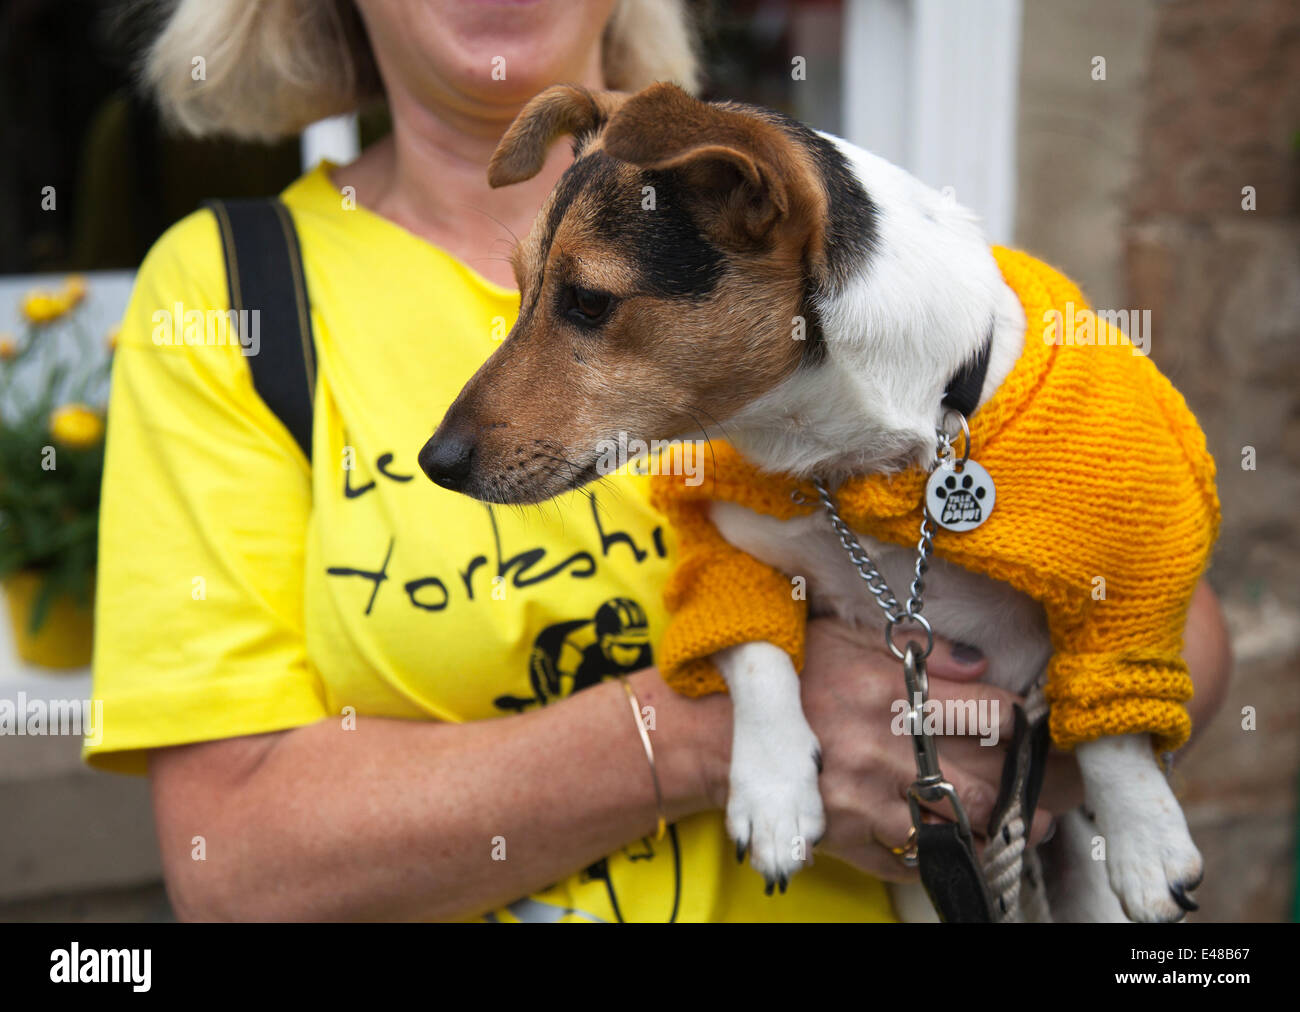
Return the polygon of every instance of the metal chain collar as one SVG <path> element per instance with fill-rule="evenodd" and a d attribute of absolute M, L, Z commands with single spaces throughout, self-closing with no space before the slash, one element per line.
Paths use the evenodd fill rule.
<path fill-rule="evenodd" d="M 886 643 L 892 654 L 901 661 L 905 659 L 905 652 L 894 641 L 894 629 L 907 622 L 918 626 L 925 632 L 927 642 L 917 658 L 922 661 L 931 654 L 934 643 L 934 634 L 929 622 L 922 614 L 925 577 L 933 550 L 934 529 L 927 509 L 923 507 L 914 573 L 906 605 L 900 607 L 896 597 L 855 534 L 841 516 L 832 496 L 820 479 L 813 477 L 812 483 L 842 545 L 876 603 L 886 615 Z M 930 466 L 931 471 L 945 461 L 956 459 L 956 452 L 952 438 L 942 429 L 936 429 L 937 443 L 935 459 Z M 959 421 L 965 445 L 957 468 L 965 464 L 970 455 L 971 439 L 967 420 L 960 412 L 950 411 Z M 796 491 L 792 497 L 797 501 L 803 501 L 802 495 Z"/>
<path fill-rule="evenodd" d="M 930 623 L 921 613 L 923 607 L 924 579 L 932 552 L 934 531 L 927 513 L 923 513 L 913 579 L 910 586 L 910 596 L 905 606 L 900 607 L 897 599 L 854 533 L 841 516 L 829 492 L 819 479 L 813 478 L 813 484 L 841 543 L 875 601 L 886 614 L 886 643 L 893 654 L 901 661 L 905 658 L 904 651 L 897 646 L 893 638 L 894 629 L 901 624 L 909 622 L 919 626 L 926 633 L 926 643 L 920 655 L 921 660 L 928 657 L 934 646 L 934 635 Z"/>

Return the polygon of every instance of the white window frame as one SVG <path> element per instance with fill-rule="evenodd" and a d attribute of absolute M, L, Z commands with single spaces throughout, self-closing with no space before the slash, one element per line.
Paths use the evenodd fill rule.
<path fill-rule="evenodd" d="M 1011 242 L 1014 228 L 1016 173 L 1017 108 L 1022 0 L 846 0 L 844 43 L 844 136 L 850 141 L 896 163 L 935 189 L 953 188 L 955 199 L 980 215 L 992 242 Z"/>
<path fill-rule="evenodd" d="M 337 165 L 344 165 L 354 160 L 360 153 L 358 117 L 354 112 L 320 120 L 303 129 L 300 141 L 300 155 L 303 172 L 311 171 L 322 160 L 328 160 Z"/>

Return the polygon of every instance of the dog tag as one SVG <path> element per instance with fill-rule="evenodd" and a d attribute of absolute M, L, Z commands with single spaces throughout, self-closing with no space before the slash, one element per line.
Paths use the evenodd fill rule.
<path fill-rule="evenodd" d="M 970 531 L 981 525 L 990 515 L 995 505 L 996 493 L 994 482 L 986 469 L 975 461 L 968 459 L 959 469 L 955 463 L 944 460 L 932 473 L 926 486 L 926 508 L 933 521 L 944 529 L 956 532 Z"/>

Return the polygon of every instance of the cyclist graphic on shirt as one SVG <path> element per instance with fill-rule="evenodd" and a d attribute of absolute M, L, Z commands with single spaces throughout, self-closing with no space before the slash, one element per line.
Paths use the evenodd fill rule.
<path fill-rule="evenodd" d="M 649 624 L 644 609 L 631 598 L 613 598 L 603 603 L 592 618 L 565 621 L 546 627 L 536 637 L 529 659 L 529 681 L 534 694 L 530 697 L 503 695 L 493 701 L 498 709 L 520 712 L 532 705 L 542 705 L 599 683 L 607 677 L 638 670 L 652 664 Z"/>

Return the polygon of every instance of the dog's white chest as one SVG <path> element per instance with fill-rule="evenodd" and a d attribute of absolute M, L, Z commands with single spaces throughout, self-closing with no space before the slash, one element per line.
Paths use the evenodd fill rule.
<path fill-rule="evenodd" d="M 990 661 L 985 681 L 1022 693 L 1045 665 L 1051 651 L 1043 609 L 1036 601 L 1006 585 L 935 558 L 925 581 L 925 613 L 938 635 L 980 648 Z M 790 576 L 792 593 L 798 588 L 794 578 L 804 577 L 813 615 L 833 614 L 868 632 L 872 646 L 883 644 L 884 616 L 822 512 L 784 522 L 723 500 L 711 503 L 711 518 L 726 541 Z M 860 541 L 899 602 L 906 601 L 914 573 L 916 548 L 886 544 L 859 534 Z M 962 536 L 958 533 L 940 531 L 936 539 Z"/>

